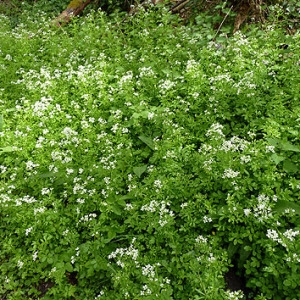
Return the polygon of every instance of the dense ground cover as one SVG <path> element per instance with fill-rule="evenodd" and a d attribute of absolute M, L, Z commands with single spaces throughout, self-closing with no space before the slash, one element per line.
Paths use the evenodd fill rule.
<path fill-rule="evenodd" d="M 41 14 L 38 22 L 31 18 L 13 28 L 8 17 L 0 16 L 0 94 L 1 106 L 0 203 L 1 207 L 0 292 L 2 299 L 167 299 L 299 299 L 300 265 L 299 208 L 300 182 L 299 175 L 300 65 L 300 35 L 287 36 L 279 29 L 270 27 L 263 31 L 254 29 L 245 36 L 241 33 L 217 43 L 205 39 L 200 28 L 181 27 L 167 12 L 151 10 L 128 19 L 120 18 L 109 19 L 101 12 L 95 12 L 75 21 L 67 28 L 51 28 L 49 20 Z M 229 290 L 224 278 L 229 269 L 234 269 L 247 285 L 236 292 Z"/>

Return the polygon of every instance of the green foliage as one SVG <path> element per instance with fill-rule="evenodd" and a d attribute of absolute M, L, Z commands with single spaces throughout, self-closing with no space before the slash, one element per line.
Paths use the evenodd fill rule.
<path fill-rule="evenodd" d="M 178 26 L 178 18 L 169 14 L 166 9 L 153 8 L 128 18 L 116 15 L 110 18 L 100 11 L 92 11 L 86 17 L 76 18 L 66 28 L 52 28 L 47 14 L 37 16 L 24 13 L 20 22 L 12 29 L 9 17 L 0 15 L 0 178 L 0 236 L 1 240 L 0 261 L 0 296 L 9 299 L 95 299 L 263 299 L 299 299 L 299 250 L 300 252 L 299 227 L 299 113 L 299 34 L 288 36 L 280 29 L 270 28 L 266 31 L 253 30 L 246 35 L 236 34 L 230 39 L 220 39 L 219 43 L 211 42 L 207 34 L 214 34 L 213 29 Z M 233 265 L 245 280 L 248 290 L 228 291 L 224 276 Z"/>

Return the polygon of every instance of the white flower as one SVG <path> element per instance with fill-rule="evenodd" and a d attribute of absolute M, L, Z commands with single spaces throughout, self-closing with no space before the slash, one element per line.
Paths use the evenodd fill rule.
<path fill-rule="evenodd" d="M 128 211 L 133 209 L 134 208 L 132 204 L 131 203 L 127 203 L 124 209 Z"/>
<path fill-rule="evenodd" d="M 26 170 L 30 171 L 30 170 L 34 169 L 34 168 L 39 166 L 39 164 L 35 164 L 31 161 L 27 161 L 29 162 L 26 162 Z"/>
<path fill-rule="evenodd" d="M 38 255 L 38 251 L 35 251 L 32 257 L 33 257 L 33 261 L 36 261 Z"/>
<path fill-rule="evenodd" d="M 44 213 L 46 209 L 46 207 L 42 207 L 38 208 L 34 208 L 34 215 L 36 215 L 38 213 Z"/>
<path fill-rule="evenodd" d="M 223 178 L 233 178 L 237 177 L 240 173 L 240 172 L 232 170 L 233 169 L 229 168 L 225 170 L 224 169 L 224 173 L 222 177 Z"/>
<path fill-rule="evenodd" d="M 188 206 L 188 203 L 183 203 L 180 205 L 182 209 Z"/>
<path fill-rule="evenodd" d="M 66 169 L 67 175 L 73 174 L 71 173 L 74 173 L 74 170 L 69 168 Z"/>
<path fill-rule="evenodd" d="M 18 260 L 17 265 L 20 269 L 23 267 L 24 264 L 25 263 L 20 260 Z"/>
<path fill-rule="evenodd" d="M 212 222 L 212 218 L 205 216 L 203 218 L 203 222 L 206 223 L 211 223 Z"/>
<path fill-rule="evenodd" d="M 159 189 L 162 188 L 162 184 L 160 180 L 155 180 L 154 182 L 154 186 Z"/>
<path fill-rule="evenodd" d="M 115 123 L 111 129 L 112 132 L 115 133 L 117 132 L 119 125 L 117 122 L 116 125 Z"/>
<path fill-rule="evenodd" d="M 25 234 L 27 237 L 31 231 L 32 231 L 33 227 L 30 227 L 26 229 Z"/>
<path fill-rule="evenodd" d="M 251 161 L 251 157 L 248 155 L 243 155 L 243 157 L 242 155 L 240 159 L 242 164 L 247 163 Z"/>
<path fill-rule="evenodd" d="M 201 235 L 200 235 L 195 239 L 196 243 L 200 243 L 198 244 L 203 243 L 207 243 L 207 238 L 205 238 Z"/>
<path fill-rule="evenodd" d="M 153 266 L 149 264 L 145 265 L 147 266 L 142 267 L 142 274 L 145 276 L 153 278 L 155 275 L 154 266 Z"/>
<path fill-rule="evenodd" d="M 216 260 L 216 259 L 213 255 L 213 253 L 210 253 L 208 259 L 209 262 L 212 262 Z"/>
<path fill-rule="evenodd" d="M 129 132 L 129 129 L 127 128 L 122 128 L 122 133 L 125 134 Z"/>
<path fill-rule="evenodd" d="M 218 123 L 213 123 L 215 124 L 212 124 L 210 129 L 207 131 L 206 136 L 209 137 L 217 135 L 218 136 L 223 137 L 225 136 L 222 131 L 222 130 L 224 127 L 224 126 Z"/>
<path fill-rule="evenodd" d="M 156 113 L 150 112 L 148 114 L 148 120 L 152 120 L 154 118 L 155 114 Z"/>
<path fill-rule="evenodd" d="M 67 230 L 63 231 L 62 235 L 66 236 L 69 232 L 69 229 L 65 229 Z"/>
<path fill-rule="evenodd" d="M 251 212 L 251 209 L 244 209 L 244 212 L 245 216 L 249 216 Z"/>
<path fill-rule="evenodd" d="M 227 300 L 235 300 L 244 299 L 244 295 L 242 291 L 240 290 L 236 291 L 226 291 Z"/>
<path fill-rule="evenodd" d="M 167 91 L 171 89 L 175 86 L 175 83 L 167 79 L 168 80 L 162 81 L 161 80 L 159 86 L 163 94 L 166 92 L 164 91 Z"/>
<path fill-rule="evenodd" d="M 266 148 L 266 153 L 272 152 L 270 153 L 275 153 L 275 147 L 273 146 L 267 145 Z"/>
<path fill-rule="evenodd" d="M 299 235 L 299 230 L 294 231 L 291 229 L 288 230 L 283 233 L 283 234 L 285 237 L 291 241 L 293 241 L 295 236 Z"/>
<path fill-rule="evenodd" d="M 78 135 L 78 133 L 74 130 L 69 127 L 65 127 L 62 132 L 67 138 L 69 138 L 75 135 Z"/>
<path fill-rule="evenodd" d="M 163 220 L 161 218 L 158 222 L 161 227 L 163 227 L 168 223 L 167 220 Z"/>
<path fill-rule="evenodd" d="M 100 297 L 104 295 L 104 292 L 102 291 L 100 291 L 98 295 L 94 298 L 95 300 L 100 298 Z"/>
<path fill-rule="evenodd" d="M 274 240 L 272 241 L 277 241 L 279 240 L 279 236 L 277 232 L 274 230 L 268 229 L 267 232 L 266 236 L 270 239 Z"/>
<path fill-rule="evenodd" d="M 53 188 L 48 189 L 50 188 L 42 188 L 41 193 L 42 195 L 46 195 L 50 194 Z"/>

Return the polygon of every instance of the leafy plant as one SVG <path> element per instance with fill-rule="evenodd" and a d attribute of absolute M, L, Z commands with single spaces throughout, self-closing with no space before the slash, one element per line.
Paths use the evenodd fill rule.
<path fill-rule="evenodd" d="M 207 36 L 208 30 L 179 25 L 178 19 L 164 10 L 150 9 L 124 20 L 122 15 L 108 16 L 101 11 L 92 11 L 84 18 L 75 18 L 67 28 L 50 27 L 51 16 L 39 14 L 39 21 L 26 12 L 22 17 L 23 22 L 12 28 L 8 17 L 1 15 L 0 46 L 0 77 L 0 174 L 1 236 L 0 265 L 0 296 L 13 299 L 196 299 L 299 299 L 299 183 L 298 174 L 299 146 L 299 90 L 290 86 L 299 86 L 299 35 L 287 36 L 281 28 L 248 32 L 247 36 L 238 33 L 217 43 Z M 238 291 L 229 290 L 225 278 L 229 269 L 234 269 L 245 283 Z M 282 48 L 281 44 L 288 44 L 288 50 Z"/>

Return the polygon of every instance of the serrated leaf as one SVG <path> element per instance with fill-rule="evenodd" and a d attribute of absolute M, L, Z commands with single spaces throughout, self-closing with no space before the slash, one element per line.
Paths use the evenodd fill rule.
<path fill-rule="evenodd" d="M 296 146 L 288 142 L 284 142 L 283 144 L 282 142 L 282 150 L 290 151 L 299 152 L 300 152 L 300 151 L 299 147 Z"/>
<path fill-rule="evenodd" d="M 294 173 L 298 171 L 298 168 L 291 160 L 287 159 L 289 160 L 285 160 L 283 164 L 283 168 L 285 172 L 286 171 L 288 173 Z"/>
<path fill-rule="evenodd" d="M 135 167 L 133 168 L 133 172 L 134 172 L 136 176 L 140 178 L 143 173 L 147 170 L 147 165 L 144 165 L 139 167 Z"/>
<path fill-rule="evenodd" d="M 154 150 L 154 144 L 151 138 L 144 136 L 143 137 L 142 135 L 138 137 L 141 141 L 145 143 L 150 149 Z"/>
<path fill-rule="evenodd" d="M 288 209 L 292 209 L 294 210 L 296 214 L 300 215 L 300 205 L 296 204 L 296 203 L 284 200 L 278 200 L 275 205 L 273 209 L 273 210 L 277 212 L 282 213 L 286 210 Z"/>
<path fill-rule="evenodd" d="M 276 165 L 278 165 L 278 164 L 286 159 L 286 157 L 278 155 L 275 153 L 271 155 L 271 159 L 274 163 L 275 162 Z"/>
<path fill-rule="evenodd" d="M 279 145 L 281 141 L 279 140 L 281 139 L 273 138 L 268 138 L 266 139 L 270 144 L 271 145 L 275 147 Z"/>

